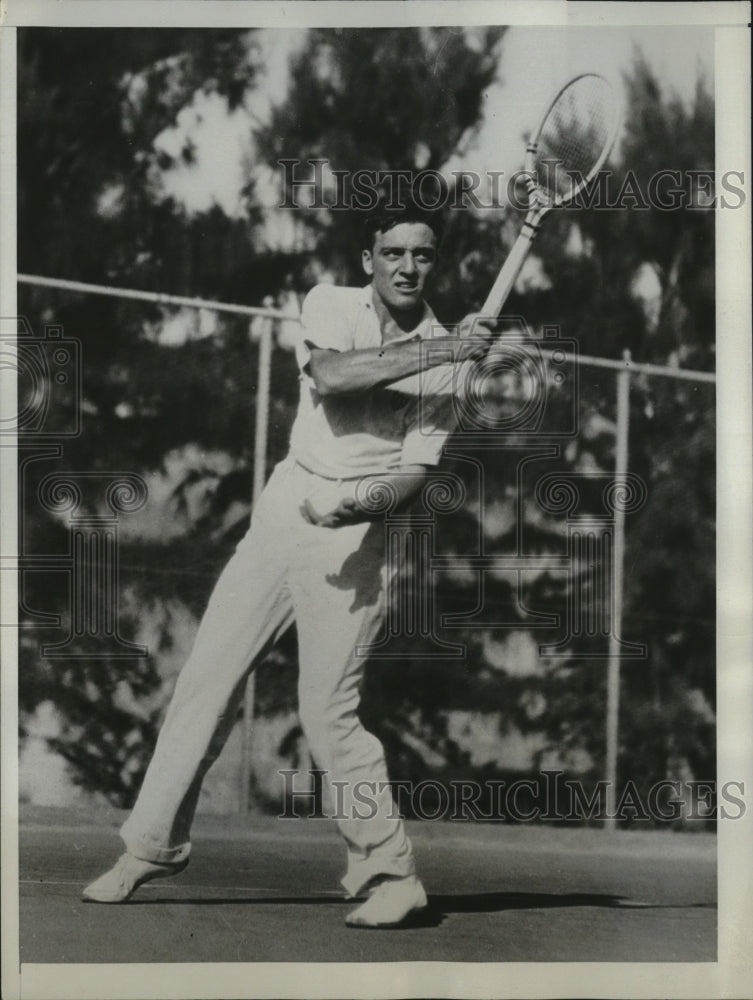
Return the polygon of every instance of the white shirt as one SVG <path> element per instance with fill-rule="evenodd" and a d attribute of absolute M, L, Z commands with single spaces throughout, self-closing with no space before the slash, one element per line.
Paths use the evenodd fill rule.
<path fill-rule="evenodd" d="M 291 435 L 291 454 L 304 467 L 321 476 L 333 479 L 346 479 L 392 471 L 411 464 L 437 465 L 444 443 L 456 424 L 448 366 L 433 368 L 389 385 L 355 392 L 319 396 L 308 368 L 312 348 L 345 351 L 382 347 L 381 325 L 372 301 L 372 286 L 357 288 L 320 284 L 311 290 L 304 301 L 302 313 L 303 338 L 296 351 L 300 370 L 300 404 Z M 416 330 L 391 342 L 430 338 L 440 332 L 446 334 L 427 305 L 423 318 Z"/>

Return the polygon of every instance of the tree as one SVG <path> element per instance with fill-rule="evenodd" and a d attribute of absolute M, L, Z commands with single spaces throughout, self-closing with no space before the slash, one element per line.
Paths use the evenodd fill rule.
<path fill-rule="evenodd" d="M 160 179 L 177 161 L 192 161 L 190 140 L 171 157 L 156 141 L 200 95 L 218 94 L 229 110 L 240 107 L 261 73 L 260 50 L 251 31 L 22 29 L 18 36 L 18 253 L 21 272 L 254 303 L 269 292 L 270 262 L 257 283 L 249 279 L 248 259 L 258 256 L 253 238 L 260 211 L 249 198 L 241 215 L 231 219 L 218 208 L 192 215 L 164 193 Z M 140 307 L 123 300 L 77 295 L 20 285 L 19 306 L 39 340 L 45 324 L 53 321 L 80 344 L 81 379 L 51 386 L 46 433 L 55 435 L 80 413 L 82 433 L 66 439 L 59 458 L 23 463 L 23 552 L 64 555 L 68 537 L 59 519 L 35 503 L 41 480 L 50 473 L 124 472 L 174 480 L 176 514 L 198 471 L 213 488 L 207 516 L 217 528 L 240 497 L 247 516 L 250 500 L 248 466 L 256 351 L 243 320 L 219 321 L 215 337 L 201 340 L 186 316 L 189 337 L 174 347 L 159 335 L 170 316 L 157 307 Z M 164 699 L 158 665 L 172 638 L 163 626 L 150 660 L 112 660 L 104 642 L 98 660 L 73 658 L 61 664 L 40 656 L 39 641 L 55 641 L 57 634 L 25 631 L 21 649 L 21 705 L 27 714 L 47 698 L 56 705 L 63 727 L 54 747 L 72 763 L 72 773 L 85 788 L 98 788 L 122 806 L 133 798 L 149 754 Z M 212 537 L 211 530 L 182 547 L 181 538 L 119 545 L 122 592 L 133 590 L 143 601 L 121 617 L 124 638 L 133 639 L 151 602 L 164 600 L 164 566 L 171 566 L 171 593 L 199 608 L 234 538 Z M 70 618 L 72 598 L 65 574 L 50 571 L 24 575 L 24 626 L 33 629 L 37 608 L 61 614 L 64 628 Z M 231 455 L 229 474 L 218 474 L 213 454 Z M 174 459 L 192 448 L 208 456 L 192 463 Z M 87 509 L 94 514 L 102 498 L 86 497 Z M 36 439 L 22 437 L 23 448 L 34 449 Z M 192 573 L 204 565 L 199 584 Z"/>
<path fill-rule="evenodd" d="M 262 51 L 252 32 L 115 32 L 26 29 L 19 33 L 19 263 L 22 271 L 253 303 L 284 288 L 303 293 L 325 272 L 342 282 L 360 281 L 356 235 L 360 214 L 311 208 L 295 213 L 300 238 L 286 250 L 265 248 L 259 194 L 250 173 L 242 212 L 231 218 L 218 206 L 194 214 L 163 194 L 161 176 L 178 159 L 192 161 L 191 138 L 171 159 L 156 140 L 200 94 L 215 93 L 237 108 L 263 77 Z M 82 342 L 83 391 L 57 390 L 50 416 L 53 431 L 80 405 L 84 426 L 52 466 L 56 471 L 128 470 L 173 490 L 163 532 L 122 542 L 121 574 L 132 598 L 122 623 L 126 638 L 135 639 L 144 613 L 173 599 L 197 617 L 248 516 L 256 351 L 244 320 L 220 320 L 207 337 L 198 318 L 177 317 L 189 335 L 167 344 L 161 308 L 22 287 L 20 303 L 36 331 L 53 319 Z M 711 368 L 713 360 L 713 213 L 698 209 L 691 171 L 713 168 L 713 103 L 701 82 L 692 108 L 665 94 L 640 58 L 629 76 L 625 139 L 609 187 L 619 193 L 631 170 L 642 192 L 658 169 L 680 170 L 687 207 L 671 211 L 581 209 L 551 215 L 534 250 L 546 281 L 519 285 L 506 310 L 523 316 L 536 337 L 552 322 L 585 353 L 618 357 L 627 346 L 637 360 Z M 628 522 L 629 561 L 624 638 L 649 644 L 650 660 L 623 672 L 621 771 L 645 784 L 681 771 L 705 778 L 713 762 L 713 401 L 705 387 L 635 378 L 632 387 L 630 468 L 647 483 L 648 504 Z M 484 93 L 497 77 L 503 29 L 311 29 L 292 61 L 289 94 L 249 142 L 249 156 L 278 172 L 279 159 L 327 159 L 333 171 L 440 170 L 469 146 L 482 118 Z M 550 636 L 531 627 L 526 609 L 564 614 L 572 582 L 545 571 L 522 585 L 500 573 L 487 580 L 487 600 L 505 626 L 466 627 L 445 636 L 468 647 L 466 663 L 421 659 L 420 640 L 403 641 L 393 664 L 379 664 L 367 676 L 362 713 L 387 746 L 395 775 L 418 773 L 428 759 L 451 773 L 478 773 L 452 722 L 458 713 L 482 715 L 537 741 L 540 763 L 554 755 L 578 773 L 599 777 L 603 752 L 604 669 L 585 657 L 534 662 L 530 650 Z M 594 512 L 614 464 L 614 376 L 584 368 L 577 396 L 568 383 L 547 397 L 547 428 L 579 424 L 579 435 L 531 468 L 537 474 L 519 483 L 517 471 L 532 453 L 529 437 L 510 431 L 503 457 L 461 440 L 446 464 L 465 484 L 468 501 L 460 511 L 438 517 L 437 538 L 457 563 L 441 576 L 435 593 L 439 611 L 471 613 L 477 600 L 476 585 L 461 564 L 482 535 L 487 555 L 514 553 L 521 531 L 531 552 L 563 555 L 563 518 L 543 515 L 535 495 L 536 475 L 591 471 L 584 509 Z M 161 617 L 152 661 L 78 661 L 55 670 L 24 632 L 21 695 L 25 714 L 47 698 L 57 704 L 66 722 L 57 743 L 82 783 L 127 806 L 142 774 L 165 698 L 158 667 L 177 640 L 168 615 Z M 512 246 L 518 216 L 453 210 L 436 282 L 436 311 L 447 322 L 482 303 L 499 262 L 499 242 Z M 283 456 L 298 385 L 290 355 L 275 352 L 269 463 Z M 68 538 L 59 519 L 30 508 L 23 524 L 25 551 L 63 553 Z M 63 574 L 39 573 L 26 580 L 26 608 L 66 611 L 68 595 Z M 263 713 L 292 707 L 295 694 L 261 673 L 258 704 Z M 524 388 L 502 375 L 485 402 L 502 414 L 525 402 Z M 51 464 L 33 461 L 24 466 L 24 495 L 32 499 Z M 660 291 L 650 308 L 635 290 L 648 267 Z M 283 675 L 293 676 L 295 655 L 292 641 L 279 653 Z"/>
<path fill-rule="evenodd" d="M 534 250 L 547 281 L 538 286 L 519 284 L 505 311 L 524 316 L 536 336 L 545 324 L 556 324 L 580 353 L 619 358 L 626 347 L 638 361 L 708 369 L 714 363 L 714 213 L 698 204 L 698 173 L 713 167 L 714 105 L 701 79 L 691 106 L 663 92 L 643 58 L 638 57 L 626 81 L 628 100 L 624 142 L 608 183 L 613 209 L 596 206 L 551 215 Z M 709 386 L 644 376 L 632 379 L 629 469 L 645 481 L 646 505 L 628 518 L 625 608 L 621 639 L 647 645 L 648 660 L 623 663 L 619 780 L 633 779 L 644 796 L 653 783 L 666 778 L 707 778 L 714 773 L 714 400 Z M 463 666 L 413 659 L 409 672 L 375 670 L 368 681 L 370 723 L 385 737 L 396 764 L 414 773 L 417 764 L 394 730 L 416 732 L 415 706 L 420 706 L 425 745 L 452 770 L 462 765 L 462 750 L 451 738 L 446 725 L 451 712 L 497 713 L 500 727 L 545 737 L 537 756 L 540 765 L 552 761 L 588 781 L 602 778 L 605 748 L 606 640 L 594 635 L 586 659 L 584 640 L 567 659 L 542 659 L 524 675 L 507 644 L 513 631 L 527 631 L 537 645 L 555 638 L 542 629 L 529 629 L 522 607 L 565 616 L 575 589 L 587 583 L 590 567 L 573 577 L 547 573 L 525 583 L 519 597 L 509 581 L 487 579 L 485 600 L 507 627 L 461 630 L 446 637 L 467 643 L 468 657 Z M 547 397 L 548 427 L 564 429 L 570 412 L 577 414 L 578 434 L 556 457 L 536 465 L 537 477 L 586 473 L 590 478 L 579 483 L 583 512 L 602 513 L 601 490 L 609 483 L 615 463 L 615 374 L 583 367 L 577 396 L 568 385 Z M 487 555 L 515 552 L 522 532 L 529 552 L 565 555 L 563 517 L 543 516 L 534 494 L 534 477 L 518 484 L 518 471 L 532 448 L 515 433 L 507 433 L 505 455 L 476 454 L 484 469 Z M 443 527 L 461 567 L 455 575 L 449 570 L 438 587 L 438 606 L 455 612 L 474 605 L 476 584 L 462 569 L 462 556 L 477 544 L 479 502 L 464 460 L 449 466 L 467 481 L 469 503 Z M 647 200 L 653 176 L 671 170 L 680 177 L 680 194 L 672 211 L 644 210 L 625 191 Z M 659 282 L 658 301 L 648 303 L 636 293 L 636 278 L 648 266 Z M 500 379 L 498 397 L 491 389 L 484 400 L 487 410 L 515 404 L 515 392 Z M 493 276 L 481 255 L 472 267 L 478 305 Z M 385 728 L 379 720 L 399 718 L 402 726 Z M 464 217 L 474 234 L 482 231 L 472 216 Z"/>
<path fill-rule="evenodd" d="M 466 150 L 481 124 L 485 92 L 497 77 L 504 28 L 427 28 L 311 29 L 302 50 L 292 58 L 290 92 L 259 137 L 261 151 L 273 169 L 285 158 L 300 161 L 298 169 L 282 174 L 288 203 L 302 204 L 292 182 L 306 173 L 306 161 L 326 159 L 330 172 L 342 172 L 348 196 L 353 193 L 349 185 L 356 171 L 369 171 L 382 176 L 387 172 L 404 172 L 409 180 L 388 182 L 396 198 L 402 198 L 421 171 L 439 171 L 453 156 Z M 363 212 L 316 208 L 306 211 L 304 205 L 298 213 L 314 236 L 313 263 L 346 284 L 361 283 L 360 252 L 360 228 Z M 442 275 L 451 274 L 455 278 L 466 245 L 456 238 L 444 247 L 437 289 L 443 290 Z M 300 276 L 310 285 L 317 278 L 315 269 Z M 456 290 L 448 304 L 455 307 L 454 320 L 459 318 Z M 328 190 L 326 204 L 333 204 L 337 192 Z M 428 202 L 432 197 L 430 183 L 424 196 Z M 440 295 L 437 308 L 442 312 L 444 298 Z"/>
<path fill-rule="evenodd" d="M 19 264 L 23 272 L 253 303 L 291 283 L 303 290 L 303 253 L 265 251 L 254 184 L 249 180 L 243 214 L 231 219 L 218 208 L 192 214 L 162 192 L 161 177 L 177 160 L 192 161 L 191 137 L 171 159 L 156 140 L 201 93 L 220 93 L 229 108 L 238 107 L 263 74 L 261 52 L 252 32 L 57 31 L 26 29 L 19 34 Z M 73 296 L 22 286 L 21 307 L 37 330 L 52 318 L 82 342 L 83 396 L 56 395 L 51 421 L 80 405 L 84 433 L 67 443 L 56 470 L 127 470 L 154 480 L 180 469 L 172 498 L 175 519 L 166 535 L 121 543 L 121 576 L 137 600 L 123 627 L 131 639 L 138 635 L 139 611 L 172 595 L 198 614 L 212 582 L 245 524 L 242 516 L 228 523 L 228 511 L 249 509 L 250 414 L 254 403 L 255 352 L 243 320 L 220 320 L 211 339 L 193 335 L 173 347 L 159 335 L 167 319 L 160 308 L 101 298 Z M 304 154 L 329 134 L 344 164 L 413 165 L 429 150 L 427 163 L 443 163 L 473 129 L 481 113 L 483 89 L 494 77 L 501 31 L 311 31 L 303 55 L 294 61 L 291 95 L 255 148 L 270 147 L 277 132 Z M 23 704 L 28 713 L 45 697 L 56 702 L 65 727 L 56 744 L 86 788 L 98 787 L 123 806 L 133 798 L 162 708 L 157 664 L 173 639 L 165 627 L 149 663 L 107 660 L 74 661 L 60 672 L 38 655 L 38 645 L 26 642 L 22 654 Z M 269 461 L 282 458 L 297 392 L 294 366 L 277 351 Z M 41 573 L 25 581 L 28 608 L 53 607 L 65 616 L 69 598 L 63 576 Z M 45 547 L 47 534 L 66 546 L 60 524 L 44 512 L 25 517 L 26 545 Z M 49 467 L 32 463 L 26 470 L 25 495 L 32 498 Z M 202 517 L 186 518 L 189 497 L 201 486 L 207 495 Z M 331 267 L 337 239 L 326 229 L 317 259 Z M 363 105 L 358 92 L 377 75 L 379 99 Z M 279 696 L 266 688 L 262 673 L 260 706 L 279 705 Z M 120 708 L 114 692 L 130 689 L 129 709 Z M 139 714 L 134 705 L 156 699 L 152 710 Z M 316 94 L 305 75 L 315 62 Z M 374 123 L 385 129 L 377 143 Z"/>
<path fill-rule="evenodd" d="M 519 294 L 516 304 L 534 325 L 556 319 L 566 334 L 576 337 L 581 353 L 619 358 L 623 349 L 631 349 L 633 360 L 713 370 L 715 327 L 714 260 L 714 213 L 699 195 L 699 177 L 714 170 L 714 105 L 704 80 L 699 79 L 693 101 L 687 107 L 677 95 L 665 95 L 654 73 L 639 54 L 625 80 L 628 99 L 624 138 L 608 184 L 613 210 L 589 209 L 563 213 L 547 222 L 537 249 L 550 287 L 530 295 Z M 648 493 L 644 508 L 628 519 L 624 639 L 648 645 L 648 661 L 623 665 L 620 762 L 621 778 L 634 778 L 643 791 L 666 776 L 707 777 L 714 773 L 714 503 L 715 462 L 713 390 L 705 385 L 644 376 L 632 379 L 630 430 L 630 470 L 643 478 Z M 597 768 L 603 754 L 603 720 L 591 714 L 603 699 L 602 678 L 584 663 L 562 681 L 552 678 L 546 721 L 553 745 L 586 748 Z M 588 413 L 614 420 L 615 378 L 584 368 L 581 379 L 581 434 L 573 457 L 591 469 L 609 471 L 613 462 L 611 434 L 587 441 Z M 672 170 L 676 193 L 672 209 L 647 208 L 653 178 Z M 654 277 L 653 302 L 639 296 L 635 282 L 647 269 Z M 573 255 L 569 239 L 577 226 L 581 251 Z M 596 703 L 586 692 L 600 690 Z"/>

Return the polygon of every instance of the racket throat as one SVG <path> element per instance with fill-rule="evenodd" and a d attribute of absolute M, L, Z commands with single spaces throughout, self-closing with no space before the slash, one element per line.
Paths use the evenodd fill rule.
<path fill-rule="evenodd" d="M 537 215 L 531 219 L 526 219 L 521 228 L 520 235 L 532 243 L 535 239 L 541 227 L 541 216 Z"/>

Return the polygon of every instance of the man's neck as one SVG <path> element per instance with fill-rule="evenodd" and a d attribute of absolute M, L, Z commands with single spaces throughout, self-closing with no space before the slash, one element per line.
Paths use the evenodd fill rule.
<path fill-rule="evenodd" d="M 372 286 L 372 301 L 380 323 L 383 344 L 402 337 L 406 334 L 413 332 L 420 324 L 424 318 L 426 310 L 425 304 L 422 302 L 413 309 L 406 311 L 391 310 Z"/>

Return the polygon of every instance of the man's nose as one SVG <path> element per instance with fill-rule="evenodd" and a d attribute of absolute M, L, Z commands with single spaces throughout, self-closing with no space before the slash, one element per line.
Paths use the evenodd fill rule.
<path fill-rule="evenodd" d="M 401 262 L 401 272 L 406 273 L 412 273 L 416 271 L 415 262 L 412 253 L 406 252 L 403 256 Z"/>

